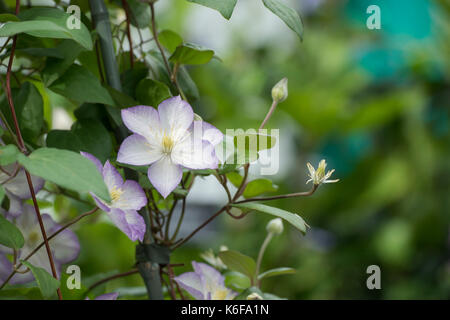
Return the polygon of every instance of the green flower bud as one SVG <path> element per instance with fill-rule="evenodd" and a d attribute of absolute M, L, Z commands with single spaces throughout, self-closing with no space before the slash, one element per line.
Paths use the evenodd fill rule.
<path fill-rule="evenodd" d="M 246 300 L 263 300 L 263 299 L 258 293 L 254 292 L 247 296 Z"/>
<path fill-rule="evenodd" d="M 286 78 L 282 78 L 272 89 L 272 98 L 274 101 L 281 102 L 285 100 L 288 96 L 288 79 Z"/>
<path fill-rule="evenodd" d="M 283 225 L 281 218 L 277 218 L 273 219 L 268 223 L 266 228 L 267 232 L 272 233 L 275 235 L 281 234 L 282 233 L 284 228 Z"/>

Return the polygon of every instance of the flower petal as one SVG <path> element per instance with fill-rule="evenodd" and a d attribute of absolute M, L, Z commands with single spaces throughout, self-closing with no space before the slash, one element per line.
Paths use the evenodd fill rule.
<path fill-rule="evenodd" d="M 152 107 L 146 106 L 136 106 L 131 108 L 123 109 L 121 113 L 123 121 L 126 127 L 131 131 L 145 137 L 151 141 L 157 136 L 158 136 L 160 131 L 160 120 L 159 115 L 157 110 Z"/>
<path fill-rule="evenodd" d="M 190 293 L 194 298 L 198 300 L 202 300 L 205 299 L 205 293 L 204 295 L 203 285 L 202 281 L 201 276 L 194 272 L 186 272 L 174 278 L 174 279 L 179 285 L 181 287 Z"/>
<path fill-rule="evenodd" d="M 26 175 L 23 169 L 20 169 L 16 176 L 12 179 L 3 185 L 4 188 L 13 194 L 17 197 L 24 200 L 25 199 L 31 198 L 31 194 L 29 188 L 27 180 Z M 31 176 L 31 180 L 32 180 L 35 193 L 39 192 L 42 188 L 45 182 L 41 177 Z M 7 172 L 13 173 L 14 171 L 15 165 L 11 165 L 4 168 Z"/>
<path fill-rule="evenodd" d="M 191 107 L 186 101 L 182 100 L 180 96 L 177 96 L 172 98 L 167 99 L 160 103 L 158 107 L 158 111 L 160 119 L 161 126 L 164 131 L 171 136 L 174 141 L 178 141 L 182 138 L 193 123 L 194 115 L 193 111 Z"/>
<path fill-rule="evenodd" d="M 60 232 L 56 238 L 50 240 L 50 245 L 52 249 L 55 260 L 62 264 L 68 263 L 74 260 L 78 257 L 80 250 L 80 245 L 77 237 L 74 232 L 69 229 L 66 229 Z M 43 214 L 42 217 L 45 228 L 48 234 L 52 234 L 60 229 L 61 225 L 57 224 L 48 214 Z"/>
<path fill-rule="evenodd" d="M 193 261 L 192 262 L 192 263 L 194 270 L 197 274 L 202 274 L 205 278 L 206 282 L 211 285 L 212 283 L 215 287 L 219 286 L 220 287 L 224 287 L 224 281 L 225 279 L 223 275 L 218 271 L 214 268 L 206 264 Z"/>
<path fill-rule="evenodd" d="M 147 203 L 147 199 L 145 194 L 141 186 L 135 181 L 130 180 L 126 180 L 124 184 L 123 184 L 121 188 L 123 192 L 115 203 L 114 206 L 123 210 L 127 210 L 129 209 L 136 210 L 140 210 Z"/>
<path fill-rule="evenodd" d="M 223 133 L 215 127 L 207 122 L 201 121 L 202 126 L 202 130 L 203 136 L 202 134 L 202 139 L 207 141 L 211 143 L 211 144 L 215 146 L 222 142 L 223 138 Z M 194 128 L 195 126 L 195 122 L 197 122 L 198 121 L 194 121 Z"/>
<path fill-rule="evenodd" d="M 159 160 L 163 155 L 160 148 L 156 145 L 152 145 L 142 136 L 137 134 L 133 134 L 125 139 L 122 143 L 119 150 L 117 160 L 119 162 L 134 165 L 148 165 L 153 163 Z"/>
<path fill-rule="evenodd" d="M 195 140 L 191 137 L 185 139 L 180 143 L 176 144 L 173 149 L 171 155 L 173 162 L 181 165 L 186 168 L 193 169 L 217 169 L 219 161 L 215 153 L 215 147 L 209 142 L 205 140 Z"/>
<path fill-rule="evenodd" d="M 111 192 L 113 188 L 120 188 L 123 184 L 124 182 L 122 177 L 115 167 L 107 160 L 103 168 L 103 175 L 104 181 L 109 191 Z"/>
<path fill-rule="evenodd" d="M 98 296 L 93 300 L 117 300 L 119 293 L 113 292 L 114 293 L 109 293 Z"/>
<path fill-rule="evenodd" d="M 150 181 L 160 194 L 165 198 L 174 190 L 181 180 L 182 176 L 182 168 L 179 166 L 173 163 L 169 157 L 164 157 L 157 162 L 151 165 L 148 171 L 148 176 Z"/>
<path fill-rule="evenodd" d="M 94 163 L 100 173 L 104 172 L 103 171 L 103 166 L 98 158 L 97 158 L 93 155 L 87 152 L 80 151 L 80 154 Z"/>
<path fill-rule="evenodd" d="M 104 202 L 93 193 L 91 191 L 90 193 L 98 207 L 102 210 L 106 212 L 110 212 L 110 206 Z"/>
<path fill-rule="evenodd" d="M 115 225 L 123 232 L 133 241 L 138 240 L 142 241 L 145 231 L 145 223 L 142 217 L 135 211 L 131 210 L 127 210 L 126 212 L 118 208 L 114 208 L 110 211 L 109 215 Z"/>

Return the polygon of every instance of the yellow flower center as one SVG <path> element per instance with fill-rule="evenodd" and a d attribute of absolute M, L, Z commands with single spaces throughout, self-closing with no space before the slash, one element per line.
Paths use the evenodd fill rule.
<path fill-rule="evenodd" d="M 164 135 L 162 139 L 162 143 L 163 151 L 165 154 L 169 154 L 171 152 L 174 145 L 174 142 L 172 138 L 164 133 Z"/>
<path fill-rule="evenodd" d="M 119 199 L 123 193 L 123 190 L 121 188 L 117 188 L 115 185 L 110 192 L 110 196 L 112 200 L 112 202 L 119 200 Z"/>
<path fill-rule="evenodd" d="M 38 232 L 34 231 L 30 233 L 28 237 L 28 242 L 31 247 L 35 246 L 39 241 L 40 238 Z"/>
<path fill-rule="evenodd" d="M 220 290 L 215 290 L 212 295 L 212 300 L 225 300 L 227 296 L 228 292 L 228 290 L 226 289 L 218 289 Z"/>

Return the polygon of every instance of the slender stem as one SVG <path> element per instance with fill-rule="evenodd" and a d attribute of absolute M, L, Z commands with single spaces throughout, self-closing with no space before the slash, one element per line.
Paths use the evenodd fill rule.
<path fill-rule="evenodd" d="M 233 202 L 234 202 L 240 197 L 244 190 L 246 185 L 246 181 L 248 177 L 248 173 L 250 164 L 248 162 L 244 167 L 244 176 L 240 185 L 233 198 Z"/>
<path fill-rule="evenodd" d="M 180 216 L 178 221 L 177 226 L 172 237 L 171 237 L 169 242 L 172 243 L 175 239 L 178 234 L 179 231 L 183 220 L 184 218 L 185 211 L 186 207 L 186 198 L 183 198 L 182 203 L 182 207 Z"/>
<path fill-rule="evenodd" d="M 167 242 L 169 239 L 169 230 L 170 224 L 174 210 L 178 202 L 178 200 L 175 200 L 169 212 L 166 223 L 165 228 L 165 234 L 164 238 Z"/>
<path fill-rule="evenodd" d="M 55 237 L 60 233 L 77 222 L 81 220 L 81 219 L 94 213 L 98 210 L 98 207 L 95 208 L 82 214 L 63 226 L 51 235 L 49 236 L 47 240 L 49 241 Z M 4 287 L 17 272 L 19 272 L 18 269 L 24 264 L 20 263 L 19 263 L 13 271 L 7 278 L 0 287 L 0 290 Z M 23 259 L 20 260 L 26 261 L 30 258 L 40 249 L 45 245 L 45 242 L 43 241 L 34 249 Z"/>
<path fill-rule="evenodd" d="M 108 277 L 96 282 L 88 288 L 84 294 L 86 295 L 96 287 L 105 283 L 109 281 L 124 277 L 135 274 L 139 272 L 137 268 L 136 268 L 129 271 L 121 273 L 116 274 Z"/>
<path fill-rule="evenodd" d="M 165 56 L 164 51 L 159 41 L 158 34 L 156 26 L 155 12 L 154 8 L 154 4 L 153 2 L 149 3 L 149 4 L 151 11 L 151 27 L 153 35 L 153 37 L 158 48 L 160 52 L 165 66 L 170 78 L 172 73 L 168 62 L 166 57 Z"/>
<path fill-rule="evenodd" d="M 174 276 L 172 267 L 169 265 L 167 266 L 168 270 L 168 275 L 170 291 L 170 294 L 173 300 L 176 300 L 176 296 L 175 289 L 173 285 L 173 278 Z"/>
<path fill-rule="evenodd" d="M 185 238 L 172 247 L 172 251 L 179 247 L 185 243 L 191 238 L 199 231 L 213 220 L 228 208 L 228 205 L 227 205 L 223 207 L 209 218 L 203 223 L 198 227 L 190 234 Z"/>
<path fill-rule="evenodd" d="M 278 101 L 274 100 L 269 110 L 259 128 L 259 129 L 263 129 L 263 128 L 272 115 L 278 103 Z"/>
<path fill-rule="evenodd" d="M 314 185 L 312 189 L 309 191 L 305 192 L 301 192 L 288 194 L 273 196 L 268 197 L 264 197 L 252 198 L 234 202 L 235 204 L 244 203 L 258 201 L 265 201 L 283 199 L 296 197 L 309 196 L 313 194 L 314 194 L 318 187 L 318 185 Z"/>
<path fill-rule="evenodd" d="M 129 44 L 130 50 L 130 64 L 132 70 L 134 66 L 134 62 L 133 47 L 131 34 L 130 25 L 130 13 L 128 4 L 126 0 L 122 0 L 122 5 L 125 11 L 126 16 L 127 32 L 127 36 Z"/>
<path fill-rule="evenodd" d="M 273 232 L 269 232 L 266 237 L 259 251 L 256 266 L 255 277 L 257 278 L 259 274 L 262 260 L 264 255 L 264 253 L 273 236 Z"/>

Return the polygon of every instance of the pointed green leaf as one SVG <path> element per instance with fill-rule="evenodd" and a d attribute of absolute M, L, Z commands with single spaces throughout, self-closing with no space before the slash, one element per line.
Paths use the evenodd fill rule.
<path fill-rule="evenodd" d="M 258 275 L 258 280 L 261 280 L 266 278 L 280 275 L 293 274 L 297 271 L 296 270 L 292 268 L 285 267 L 282 267 L 278 268 L 272 269 Z"/>
<path fill-rule="evenodd" d="M 162 101 L 167 99 L 172 96 L 170 90 L 164 83 L 151 79 L 142 79 L 139 83 L 136 89 L 135 93 L 136 97 L 140 103 L 148 106 L 152 106 L 156 108 Z"/>
<path fill-rule="evenodd" d="M 252 210 L 260 212 L 269 214 L 283 219 L 288 222 L 304 234 L 306 231 L 307 225 L 303 219 L 299 215 L 277 208 L 254 202 L 248 202 L 246 203 L 242 203 L 232 204 L 232 206 L 242 209 Z"/>
<path fill-rule="evenodd" d="M 92 192 L 101 198 L 106 201 L 110 201 L 110 197 L 109 192 L 103 180 L 102 176 L 93 163 L 79 154 L 71 151 L 52 148 L 41 148 L 32 152 L 28 157 L 19 153 L 18 161 L 32 174 L 41 177 L 46 180 L 50 181 L 62 187 L 79 192 Z"/>
<path fill-rule="evenodd" d="M 20 152 L 19 151 L 15 145 L 10 144 L 5 146 L 0 146 L 0 165 L 4 166 L 16 162 L 17 158 L 17 156 Z"/>
<path fill-rule="evenodd" d="M 169 52 L 173 53 L 177 47 L 183 43 L 183 40 L 180 35 L 170 30 L 164 30 L 159 33 L 158 37 L 161 44 L 168 49 Z"/>
<path fill-rule="evenodd" d="M 231 18 L 234 8 L 237 2 L 237 0 L 187 0 L 190 2 L 196 3 L 213 9 L 216 10 L 221 13 L 222 16 L 227 19 L 227 20 Z"/>
<path fill-rule="evenodd" d="M 274 185 L 272 181 L 268 179 L 262 178 L 258 179 L 256 179 L 249 182 L 245 188 L 243 195 L 246 198 L 251 198 L 260 195 L 264 193 L 273 192 L 277 191 L 278 187 L 277 185 Z"/>
<path fill-rule="evenodd" d="M 194 44 L 188 43 L 180 45 L 176 48 L 174 53 L 170 56 L 169 61 L 175 63 L 193 65 L 203 64 L 207 63 L 211 60 L 214 55 L 214 51 Z"/>
<path fill-rule="evenodd" d="M 19 249 L 23 247 L 24 243 L 24 238 L 20 230 L 12 223 L 5 218 L 0 213 L 0 244 L 14 249 Z"/>
<path fill-rule="evenodd" d="M 235 271 L 239 272 L 245 275 L 251 279 L 254 279 L 256 268 L 256 263 L 252 258 L 245 255 L 239 252 L 231 250 L 226 250 L 228 251 L 223 251 L 219 252 L 218 256 L 229 269 Z"/>
<path fill-rule="evenodd" d="M 297 11 L 285 5 L 281 2 L 277 0 L 262 0 L 265 6 L 282 20 L 284 21 L 286 25 L 296 33 L 301 40 L 303 40 L 303 24 L 301 19 Z"/>
<path fill-rule="evenodd" d="M 37 267 L 26 261 L 21 260 L 22 264 L 30 269 L 36 281 L 44 299 L 49 299 L 55 296 L 57 290 L 60 286 L 60 282 L 56 279 L 51 276 L 46 270 L 40 267 Z"/>

